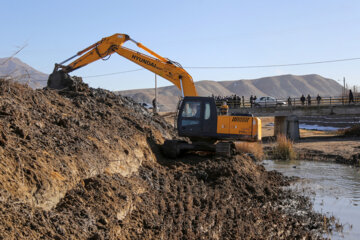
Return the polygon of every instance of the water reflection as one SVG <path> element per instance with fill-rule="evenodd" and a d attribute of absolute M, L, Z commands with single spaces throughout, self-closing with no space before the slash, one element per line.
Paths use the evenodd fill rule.
<path fill-rule="evenodd" d="M 332 163 L 305 161 L 280 161 L 264 160 L 263 164 L 267 170 L 277 170 L 287 176 L 297 176 L 302 178 L 291 187 L 299 192 L 308 196 L 314 201 L 314 210 L 318 212 L 324 213 L 329 216 L 335 216 L 344 226 L 344 230 L 342 234 L 335 234 L 330 238 L 335 239 L 359 239 L 360 233 L 360 169 L 345 165 Z"/>

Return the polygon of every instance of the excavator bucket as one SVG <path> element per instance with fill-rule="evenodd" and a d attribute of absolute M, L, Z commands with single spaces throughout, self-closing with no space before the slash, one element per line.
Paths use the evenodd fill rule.
<path fill-rule="evenodd" d="M 51 74 L 50 75 L 48 79 L 47 86 L 48 88 L 60 90 L 65 89 L 71 88 L 74 84 L 74 80 L 66 73 L 60 70 L 61 71 L 55 71 Z"/>

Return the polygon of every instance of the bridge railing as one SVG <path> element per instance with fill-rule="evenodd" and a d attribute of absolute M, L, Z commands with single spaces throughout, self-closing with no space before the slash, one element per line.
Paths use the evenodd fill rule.
<path fill-rule="evenodd" d="M 217 107 L 221 107 L 224 101 L 226 102 L 230 109 L 248 108 L 257 107 L 297 107 L 323 106 L 341 105 L 358 104 L 360 103 L 360 96 L 355 96 L 351 103 L 348 96 L 330 96 L 328 97 L 321 97 L 320 101 L 317 100 L 316 97 L 312 97 L 310 101 L 305 97 L 305 101 L 303 103 L 300 98 L 296 98 L 276 99 L 276 102 L 270 101 L 272 102 L 262 102 L 261 105 L 256 105 L 255 102 L 251 103 L 249 99 L 243 99 L 245 100 L 239 99 L 215 99 Z"/>

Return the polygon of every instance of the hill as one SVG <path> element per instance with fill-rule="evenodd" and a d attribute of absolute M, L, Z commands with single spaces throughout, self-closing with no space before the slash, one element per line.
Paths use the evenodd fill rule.
<path fill-rule="evenodd" d="M 236 95 L 243 96 L 248 99 L 250 95 L 263 96 L 273 96 L 277 98 L 299 97 L 303 94 L 309 94 L 313 96 L 319 94 L 322 96 L 336 96 L 341 94 L 342 86 L 334 80 L 323 77 L 315 74 L 298 76 L 294 75 L 286 75 L 267 77 L 251 80 L 223 81 L 200 81 L 195 83 L 199 96 L 211 96 L 212 94 L 216 96 L 228 96 L 236 94 Z M 170 111 L 175 109 L 177 104 L 178 98 L 173 96 L 180 96 L 180 91 L 174 86 L 158 88 L 158 100 L 162 111 Z M 150 103 L 154 97 L 154 89 L 139 89 L 135 90 L 119 91 L 120 94 L 131 97 L 136 101 L 141 102 L 146 102 Z"/>
<path fill-rule="evenodd" d="M 0 58 L 0 77 L 5 78 L 10 77 L 16 81 L 24 84 L 28 84 L 31 88 L 42 88 L 46 86 L 48 75 L 38 71 L 20 60 L 21 59 L 15 58 Z"/>

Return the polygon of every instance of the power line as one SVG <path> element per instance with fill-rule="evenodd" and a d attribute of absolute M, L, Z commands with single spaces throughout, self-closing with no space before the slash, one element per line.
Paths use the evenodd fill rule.
<path fill-rule="evenodd" d="M 105 74 L 97 75 L 87 76 L 82 77 L 84 78 L 89 78 L 98 77 L 107 76 L 120 74 L 139 71 L 145 70 L 142 67 L 141 69 L 127 70 L 128 71 L 117 72 Z"/>
<path fill-rule="evenodd" d="M 360 60 L 360 57 L 356 58 L 338 59 L 334 60 L 318 61 L 312 62 L 294 63 L 286 64 L 282 64 L 262 65 L 256 65 L 244 66 L 224 67 L 185 67 L 183 68 L 194 69 L 236 69 L 255 68 L 264 68 L 279 67 L 290 66 L 309 65 L 317 64 L 330 63 L 347 61 L 351 61 Z"/>
<path fill-rule="evenodd" d="M 338 59 L 332 60 L 319 61 L 309 62 L 296 63 L 282 64 L 260 65 L 237 66 L 226 67 L 222 66 L 208 66 L 210 67 L 202 66 L 194 67 L 188 66 L 190 67 L 183 67 L 186 69 L 241 69 L 262 68 L 283 67 L 292 66 L 311 65 L 318 64 L 333 63 L 337 62 L 352 61 L 360 60 L 360 56 L 355 58 Z M 82 78 L 85 78 L 100 77 L 120 74 L 144 70 L 142 67 L 141 69 L 137 69 L 119 72 L 98 75 L 86 76 Z"/>
<path fill-rule="evenodd" d="M 296 63 L 282 64 L 260 65 L 237 66 L 232 66 L 228 67 L 224 66 L 200 66 L 194 67 L 188 66 L 190 67 L 185 67 L 183 68 L 190 69 L 241 69 L 262 68 L 283 67 L 292 66 L 311 65 L 318 64 L 333 63 L 337 62 L 352 61 L 360 60 L 360 56 L 355 58 L 338 59 L 332 60 L 319 61 L 309 62 Z M 90 78 L 108 76 L 121 74 L 139 71 L 143 71 L 145 69 L 141 68 L 130 70 L 124 71 L 105 74 L 95 75 L 85 76 L 82 78 Z M 3 75 L 5 76 L 0 76 L 0 78 L 4 77 L 8 77 L 10 75 Z M 35 74 L 26 74 L 28 76 L 33 75 Z"/>

